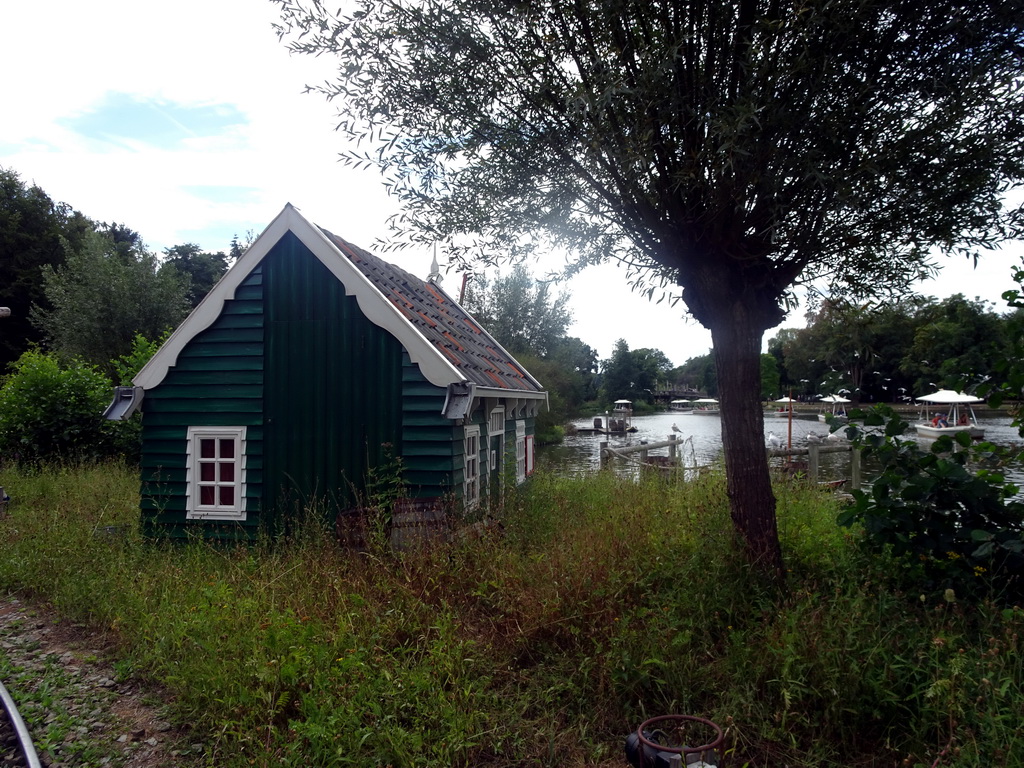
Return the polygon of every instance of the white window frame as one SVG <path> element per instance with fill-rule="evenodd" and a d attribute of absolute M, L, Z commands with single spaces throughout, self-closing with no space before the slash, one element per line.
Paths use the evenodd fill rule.
<path fill-rule="evenodd" d="M 215 427 L 189 427 L 187 432 L 186 519 L 241 521 L 246 520 L 246 426 L 219 426 Z M 218 467 L 229 464 L 233 466 L 233 479 L 225 481 L 220 478 L 220 472 L 215 470 L 216 478 L 203 481 L 202 468 L 206 463 Z M 209 439 L 215 440 L 216 451 L 213 457 L 205 458 L 200 455 L 200 442 Z M 228 439 L 233 441 L 233 456 L 227 459 L 220 456 L 220 441 Z M 215 488 L 215 500 L 213 504 L 201 504 L 201 490 L 209 487 Z M 232 488 L 233 504 L 220 503 L 220 488 Z"/>
<path fill-rule="evenodd" d="M 505 408 L 502 404 L 492 409 L 489 415 L 488 426 L 489 473 L 499 473 L 497 480 L 499 484 L 502 480 L 500 473 L 506 449 L 505 440 Z M 500 447 L 496 449 L 492 447 L 491 438 L 500 437 Z"/>
<path fill-rule="evenodd" d="M 527 449 L 526 430 L 525 421 L 521 420 L 516 420 L 516 479 L 517 483 L 521 483 L 525 481 L 528 472 Z"/>
<path fill-rule="evenodd" d="M 504 406 L 497 406 L 490 413 L 489 420 L 488 433 L 492 436 L 500 434 L 504 436 L 505 430 L 505 410 Z"/>
<path fill-rule="evenodd" d="M 467 425 L 464 429 L 464 463 L 463 502 L 464 508 L 468 510 L 478 506 L 480 498 L 480 425 Z"/>

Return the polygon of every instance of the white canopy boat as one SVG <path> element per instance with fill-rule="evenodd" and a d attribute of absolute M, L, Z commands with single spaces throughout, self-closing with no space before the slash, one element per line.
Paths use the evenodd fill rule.
<path fill-rule="evenodd" d="M 819 399 L 821 402 L 830 404 L 832 408 L 828 411 L 823 411 L 818 413 L 818 420 L 822 422 L 827 422 L 829 416 L 845 421 L 847 416 L 843 405 L 852 401 L 839 395 L 832 394 Z"/>
<path fill-rule="evenodd" d="M 690 412 L 695 415 L 718 415 L 720 411 L 717 400 L 712 398 L 700 398 L 692 401 L 692 407 Z"/>
<path fill-rule="evenodd" d="M 778 408 L 766 413 L 767 416 L 786 418 L 791 417 L 793 412 L 793 407 L 798 401 L 793 399 L 790 397 L 784 397 L 775 400 L 774 402 L 779 404 Z"/>
<path fill-rule="evenodd" d="M 941 390 L 932 394 L 917 398 L 925 407 L 922 421 L 914 425 L 919 437 L 936 438 L 942 435 L 968 431 L 973 440 L 984 438 L 984 429 L 978 426 L 976 417 L 971 406 L 972 403 L 983 402 L 982 398 L 951 390 Z"/>
<path fill-rule="evenodd" d="M 614 402 L 614 408 L 608 421 L 608 431 L 613 433 L 618 432 L 636 432 L 637 428 L 632 425 L 631 421 L 633 413 L 631 400 L 621 399 Z"/>

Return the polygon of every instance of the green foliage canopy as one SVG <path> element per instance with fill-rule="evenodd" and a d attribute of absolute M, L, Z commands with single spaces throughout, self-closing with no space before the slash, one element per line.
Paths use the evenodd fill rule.
<path fill-rule="evenodd" d="M 158 338 L 169 328 L 175 327 L 187 313 L 186 282 L 174 268 L 161 268 L 154 255 L 135 245 L 124 249 L 105 233 L 93 231 L 87 234 L 80 249 L 68 247 L 64 264 L 57 267 L 45 267 L 42 274 L 44 291 L 51 308 L 36 307 L 32 314 L 33 321 L 45 334 L 50 348 L 66 358 L 80 358 L 95 365 L 109 366 L 113 360 L 129 353 L 134 337 L 139 333 L 148 338 Z"/>
<path fill-rule="evenodd" d="M 1013 340 L 1020 337 L 1014 315 L 1002 316 L 983 301 L 971 301 L 958 294 L 941 300 L 914 297 L 890 304 L 873 305 L 831 301 L 825 303 L 806 329 L 783 329 L 768 345 L 782 364 L 785 383 L 793 386 L 795 391 L 815 398 L 847 389 L 853 399 L 865 402 L 903 402 L 939 389 L 972 387 L 995 373 L 1001 361 L 1013 356 Z"/>
<path fill-rule="evenodd" d="M 661 382 L 667 379 L 672 367 L 671 362 L 662 351 L 649 348 L 630 350 L 624 339 L 618 339 L 615 344 L 611 357 L 602 364 L 602 388 L 605 400 L 612 402 L 617 399 L 645 400 L 651 402 L 653 393 Z"/>
<path fill-rule="evenodd" d="M 708 354 L 688 359 L 681 365 L 669 372 L 668 377 L 677 387 L 703 393 L 710 397 L 716 397 L 718 392 L 714 355 L 713 351 Z"/>
<path fill-rule="evenodd" d="M 1007 348 L 1003 340 L 1004 321 L 984 302 L 968 300 L 960 293 L 939 302 L 926 304 L 918 312 L 913 341 L 905 356 L 903 368 L 916 375 L 915 388 L 916 394 L 925 394 L 949 381 L 964 380 L 974 384 L 993 373 L 995 360 L 1006 352 Z"/>
<path fill-rule="evenodd" d="M 637 363 L 624 339 L 619 339 L 615 343 L 611 357 L 602 366 L 602 389 L 606 400 L 613 401 L 617 399 L 632 399 L 635 395 L 636 382 L 639 376 L 639 370 Z"/>
<path fill-rule="evenodd" d="M 761 354 L 761 379 L 762 385 L 761 394 L 762 400 L 769 400 L 783 395 L 779 368 L 775 357 L 770 354 Z"/>
<path fill-rule="evenodd" d="M 572 294 L 565 292 L 553 295 L 550 283 L 536 280 L 523 264 L 516 264 L 509 275 L 499 275 L 490 280 L 483 276 L 476 278 L 471 282 L 464 301 L 467 310 L 504 346 L 513 353 L 529 352 L 542 357 L 551 354 L 566 336 L 567 329 L 572 322 L 572 313 L 567 307 Z"/>
<path fill-rule="evenodd" d="M 593 397 L 593 381 L 597 366 L 596 352 L 578 338 L 566 336 L 566 332 L 573 319 L 567 305 L 572 296 L 567 292 L 553 294 L 550 283 L 534 279 L 524 265 L 516 265 L 509 274 L 488 279 L 481 275 L 469 283 L 462 303 L 469 312 L 545 386 L 549 393 L 548 409 L 538 416 L 538 434 L 541 439 L 554 439 L 558 433 L 556 429 L 577 413 L 583 402 Z"/>
<path fill-rule="evenodd" d="M 429 240 L 451 237 L 453 251 L 469 259 L 507 257 L 546 248 L 544 234 L 579 256 L 579 265 L 618 257 L 685 288 L 684 300 L 700 321 L 714 326 L 715 272 L 726 275 L 771 327 L 783 317 L 779 304 L 794 280 L 825 276 L 871 293 L 920 275 L 928 245 L 991 244 L 1012 222 L 1002 205 L 1003 183 L 1024 177 L 1019 99 L 1019 2 L 827 3 L 778 4 L 748 0 L 733 4 L 609 0 L 497 3 L 485 0 L 355 2 L 346 15 L 318 2 L 278 0 L 283 18 L 279 30 L 295 51 L 337 59 L 339 79 L 312 87 L 339 105 L 342 133 L 372 145 L 346 154 L 352 163 L 380 165 L 388 184 L 404 203 L 403 232 Z"/>
<path fill-rule="evenodd" d="M 213 253 L 203 252 L 197 244 L 188 243 L 164 249 L 163 268 L 173 268 L 187 278 L 187 300 L 190 308 L 195 308 L 228 269 L 228 257 L 222 252 Z"/>
<path fill-rule="evenodd" d="M 66 204 L 54 202 L 40 187 L 25 184 L 14 171 L 0 168 L 0 306 L 11 308 L 11 316 L 0 321 L 0 370 L 4 369 L 34 343 L 42 342 L 44 334 L 30 322 L 29 315 L 33 305 L 49 306 L 43 291 L 41 269 L 45 266 L 56 267 L 64 261 L 65 253 L 64 242 L 77 249 L 85 233 L 94 227 L 92 222 Z"/>

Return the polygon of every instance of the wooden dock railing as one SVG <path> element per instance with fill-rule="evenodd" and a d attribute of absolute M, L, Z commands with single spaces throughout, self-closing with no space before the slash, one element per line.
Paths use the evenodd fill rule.
<path fill-rule="evenodd" d="M 862 483 L 861 452 L 850 445 L 810 445 L 806 447 L 796 447 L 788 449 L 774 449 L 766 451 L 769 458 L 786 458 L 790 463 L 794 457 L 807 457 L 806 475 L 811 482 L 818 483 L 821 469 L 821 458 L 822 454 L 851 453 L 850 465 L 849 488 L 860 489 Z M 616 447 L 611 447 L 607 441 L 600 442 L 600 469 L 609 469 L 614 458 L 626 458 L 638 454 L 640 466 L 653 464 L 649 452 L 668 447 L 668 466 L 689 469 L 699 469 L 700 467 L 683 467 L 679 450 L 690 440 L 682 440 L 676 435 L 670 435 L 668 440 L 650 443 L 643 441 L 636 445 Z"/>
<path fill-rule="evenodd" d="M 649 451 L 668 447 L 669 462 L 674 465 L 679 462 L 678 450 L 685 441 L 680 439 L 675 435 L 670 435 L 668 440 L 651 443 L 644 441 L 632 446 L 610 447 L 609 441 L 601 441 L 600 446 L 600 463 L 601 469 L 609 469 L 613 458 L 624 458 L 633 454 L 639 454 L 639 460 L 642 465 L 649 461 Z"/>
<path fill-rule="evenodd" d="M 848 444 L 846 445 L 810 445 L 806 447 L 783 449 L 775 449 L 767 451 L 769 458 L 784 458 L 791 459 L 798 456 L 808 456 L 807 475 L 811 482 L 815 483 L 819 482 L 820 468 L 820 458 L 822 454 L 839 453 L 851 453 L 849 488 L 859 490 L 862 484 L 861 451 Z"/>

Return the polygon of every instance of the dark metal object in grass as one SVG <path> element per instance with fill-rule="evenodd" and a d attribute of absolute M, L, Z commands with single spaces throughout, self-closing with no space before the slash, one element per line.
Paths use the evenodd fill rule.
<path fill-rule="evenodd" d="M 8 762 L 6 757 L 4 764 L 28 766 L 26 768 L 41 768 L 41 764 L 32 742 L 30 734 L 18 711 L 15 702 L 1 682 L 0 685 L 0 699 L 7 714 L 7 718 L 17 740 L 21 754 L 24 762 Z"/>
<path fill-rule="evenodd" d="M 720 755 L 724 755 L 725 736 L 721 727 L 706 718 L 684 715 L 665 715 L 646 720 L 626 739 L 625 750 L 627 761 L 636 768 L 723 768 Z M 711 733 L 713 739 L 697 746 L 686 746 L 686 741 L 692 741 L 687 735 L 695 732 L 703 738 Z"/>

